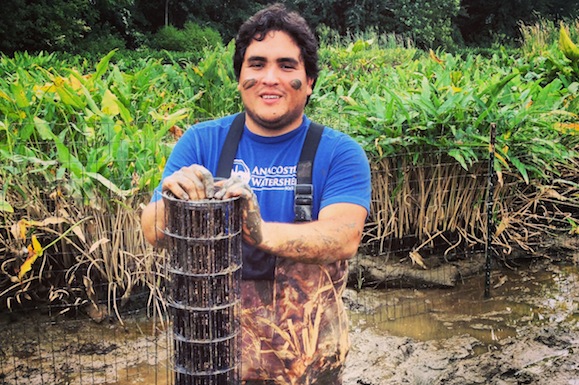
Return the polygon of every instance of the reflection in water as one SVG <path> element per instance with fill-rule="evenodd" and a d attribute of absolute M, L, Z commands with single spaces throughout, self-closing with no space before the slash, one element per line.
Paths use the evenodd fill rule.
<path fill-rule="evenodd" d="M 578 287 L 578 266 L 562 266 L 540 264 L 540 266 L 525 266 L 517 270 L 501 270 L 493 274 L 493 286 L 490 299 L 484 299 L 484 275 L 469 278 L 453 289 L 434 289 L 416 290 L 408 289 L 364 290 L 357 294 L 357 301 L 370 311 L 351 311 L 350 316 L 353 330 L 369 327 L 397 336 L 404 336 L 423 341 L 445 339 L 454 336 L 467 334 L 479 340 L 483 345 L 492 346 L 509 337 L 516 337 L 518 329 L 530 324 L 540 324 L 554 319 L 579 318 L 577 307 Z"/>
<path fill-rule="evenodd" d="M 484 276 L 471 277 L 452 289 L 432 289 L 416 290 L 410 289 L 364 290 L 354 295 L 357 301 L 365 311 L 350 311 L 352 330 L 370 327 L 391 335 L 408 337 L 421 341 L 446 339 L 454 336 L 467 334 L 479 340 L 482 345 L 473 347 L 476 353 L 483 353 L 503 340 L 517 335 L 517 331 L 529 324 L 539 324 L 556 319 L 575 317 L 579 323 L 579 312 L 577 308 L 579 269 L 574 266 L 539 265 L 522 267 L 518 270 L 502 270 L 493 274 L 493 286 L 490 299 L 484 299 Z M 167 361 L 156 366 L 141 364 L 127 369 L 120 373 L 116 385 L 154 384 L 161 385 L 173 385 Z"/>

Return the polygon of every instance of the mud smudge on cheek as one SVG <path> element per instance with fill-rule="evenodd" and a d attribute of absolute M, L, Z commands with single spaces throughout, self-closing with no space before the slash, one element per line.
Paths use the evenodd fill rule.
<path fill-rule="evenodd" d="M 247 79 L 242 83 L 242 87 L 246 90 L 251 88 L 256 85 L 257 81 L 258 80 L 252 79 Z"/>
<path fill-rule="evenodd" d="M 290 84 L 293 89 L 298 90 L 302 87 L 302 83 L 301 80 L 297 79 L 295 79 L 290 81 Z"/>

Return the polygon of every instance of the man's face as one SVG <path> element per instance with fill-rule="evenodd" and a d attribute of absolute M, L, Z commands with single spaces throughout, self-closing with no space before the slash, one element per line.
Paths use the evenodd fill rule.
<path fill-rule="evenodd" d="M 247 48 L 241 68 L 238 87 L 246 110 L 248 127 L 256 133 L 267 136 L 283 134 L 297 128 L 301 123 L 303 113 L 307 98 L 312 92 L 313 79 L 307 77 L 300 49 L 287 33 L 280 31 L 270 31 L 262 41 L 253 40 Z"/>

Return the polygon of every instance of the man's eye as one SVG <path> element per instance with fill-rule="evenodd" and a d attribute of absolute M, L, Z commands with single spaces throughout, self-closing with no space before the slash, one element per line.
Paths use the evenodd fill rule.
<path fill-rule="evenodd" d="M 249 63 L 249 67 L 252 68 L 261 68 L 263 67 L 263 63 L 262 63 L 252 62 L 254 63 Z"/>
<path fill-rule="evenodd" d="M 285 70 L 292 70 L 296 68 L 296 64 L 291 62 L 292 61 L 288 61 L 284 62 L 280 62 L 280 68 L 284 69 Z"/>

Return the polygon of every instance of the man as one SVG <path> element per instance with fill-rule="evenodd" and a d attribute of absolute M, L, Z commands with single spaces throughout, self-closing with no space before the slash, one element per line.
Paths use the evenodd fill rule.
<path fill-rule="evenodd" d="M 188 129 L 176 145 L 167 163 L 161 183 L 142 215 L 142 227 L 148 241 L 155 245 L 163 238 L 164 208 L 160 193 L 168 190 L 181 199 L 195 200 L 211 198 L 222 199 L 238 196 L 242 199 L 244 244 L 242 280 L 242 378 L 245 384 L 340 385 L 343 366 L 349 346 L 348 321 L 341 297 L 347 281 L 347 260 L 356 253 L 369 209 L 370 193 L 370 173 L 367 159 L 361 147 L 345 134 L 324 127 L 312 168 L 313 200 L 311 221 L 295 223 L 294 203 L 297 163 L 311 122 L 303 113 L 318 74 L 317 41 L 302 17 L 277 3 L 257 13 L 241 27 L 236 40 L 234 67 L 245 111 L 245 124 L 233 163 L 232 177 L 224 181 L 214 182 L 221 152 L 228 132 L 236 115 L 198 124 Z"/>

